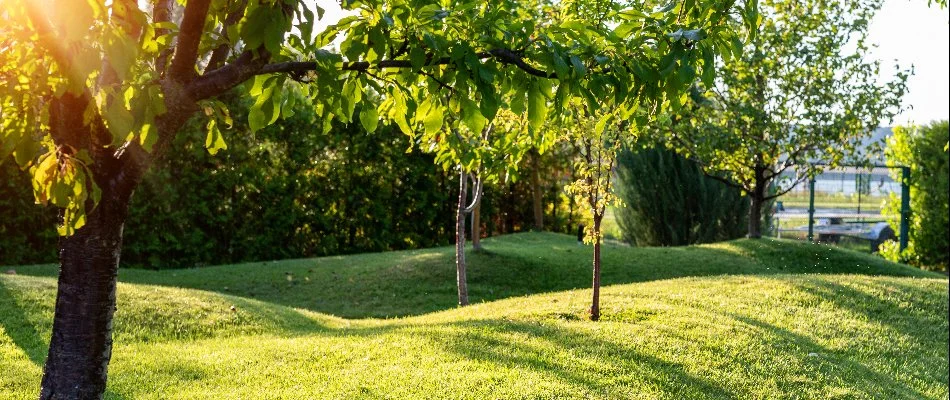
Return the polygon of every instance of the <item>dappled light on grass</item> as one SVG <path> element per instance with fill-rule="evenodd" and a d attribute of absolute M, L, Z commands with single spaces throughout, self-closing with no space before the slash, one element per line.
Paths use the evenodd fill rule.
<path fill-rule="evenodd" d="M 401 398 L 536 398 L 558 393 L 570 398 L 769 398 L 789 396 L 821 397 L 829 393 L 852 398 L 939 398 L 946 393 L 946 339 L 947 284 L 946 280 L 838 275 L 818 276 L 777 275 L 689 278 L 605 287 L 602 322 L 585 321 L 586 289 L 520 297 L 397 320 L 356 320 L 330 327 L 317 317 L 308 322 L 286 318 L 262 333 L 236 334 L 233 327 L 215 324 L 201 339 L 181 339 L 165 333 L 144 340 L 127 328 L 119 328 L 110 391 L 125 398 L 239 398 L 286 397 L 339 398 L 386 396 Z M 163 304 L 143 304 L 129 299 L 160 288 L 124 284 L 118 301 L 141 316 L 117 315 L 117 325 L 137 324 L 178 301 L 149 299 Z M 248 309 L 247 321 L 265 321 L 272 312 L 294 312 L 271 304 L 261 309 Z M 183 290 L 195 299 L 191 305 L 216 304 L 216 294 Z M 182 315 L 181 326 L 196 326 L 204 318 L 199 311 Z M 831 301 L 823 290 L 834 290 L 838 297 Z M 0 365 L 15 365 L 16 360 L 2 359 Z"/>
<path fill-rule="evenodd" d="M 450 249 L 363 255 L 174 271 L 122 271 L 115 323 L 116 354 L 111 366 L 108 398 L 162 399 L 273 398 L 546 398 L 556 393 L 568 398 L 811 398 L 833 396 L 863 399 L 946 398 L 948 388 L 948 279 L 853 252 L 791 242 L 747 241 L 679 248 L 606 247 L 602 318 L 597 324 L 586 320 L 589 297 L 589 247 L 575 245 L 572 237 L 549 234 L 503 236 L 485 242 L 487 252 L 472 257 L 472 306 L 456 308 Z M 15 399 L 35 398 L 50 329 L 56 281 L 38 269 L 18 268 L 21 275 L 0 277 L 0 369 L 0 391 Z M 380 308 L 407 316 L 399 319 L 370 319 Z M 227 292 L 178 288 L 172 285 L 227 287 Z M 311 311 L 297 304 L 317 305 L 328 312 Z M 285 279 L 288 272 L 296 276 L 292 284 Z"/>

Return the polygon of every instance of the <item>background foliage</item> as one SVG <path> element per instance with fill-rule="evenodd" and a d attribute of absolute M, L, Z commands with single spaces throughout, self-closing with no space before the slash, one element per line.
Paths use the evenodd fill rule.
<path fill-rule="evenodd" d="M 618 159 L 617 172 L 617 194 L 624 206 L 615 209 L 617 221 L 623 231 L 623 241 L 639 246 L 674 246 L 713 242 L 738 238 L 746 235 L 749 201 L 740 191 L 704 175 L 699 166 L 671 150 L 661 147 L 648 147 L 622 151 Z"/>
<path fill-rule="evenodd" d="M 903 254 L 898 254 L 896 243 L 888 244 L 881 249 L 881 254 L 890 259 L 904 261 L 918 266 L 946 270 L 950 261 L 950 202 L 948 190 L 950 185 L 950 154 L 947 147 L 950 142 L 950 126 L 946 119 L 918 127 L 895 127 L 893 135 L 888 141 L 885 153 L 890 164 L 905 165 L 911 168 L 910 188 L 911 212 L 909 247 Z M 885 206 L 885 213 L 900 218 L 900 198 L 893 195 Z M 900 170 L 894 170 L 897 175 L 894 179 L 900 179 Z M 899 220 L 894 220 L 891 226 L 899 226 Z"/>
<path fill-rule="evenodd" d="M 320 133 L 320 122 L 303 102 L 298 102 L 289 118 L 253 133 L 244 122 L 251 100 L 234 93 L 225 99 L 235 120 L 234 129 L 225 132 L 228 148 L 210 156 L 205 147 L 204 121 L 195 118 L 176 139 L 169 154 L 155 165 L 136 192 L 125 229 L 122 265 L 152 268 L 187 267 L 206 264 L 302 257 L 435 246 L 448 243 L 451 237 L 452 195 L 454 184 L 433 161 L 433 156 L 414 150 L 407 153 L 410 138 L 389 126 L 382 126 L 373 133 L 367 133 L 359 123 L 335 123 L 327 134 Z M 56 261 L 55 210 L 34 205 L 27 174 L 18 172 L 13 162 L 2 165 L 3 181 L 0 208 L 12 208 L 0 224 L 0 265 Z"/>

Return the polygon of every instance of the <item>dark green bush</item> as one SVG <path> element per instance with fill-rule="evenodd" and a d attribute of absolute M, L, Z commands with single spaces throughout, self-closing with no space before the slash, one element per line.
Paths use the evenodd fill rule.
<path fill-rule="evenodd" d="M 12 159 L 0 161 L 0 265 L 11 265 L 55 262 L 57 237 L 54 225 L 56 221 L 56 211 L 52 208 L 46 208 L 35 204 L 29 173 L 19 169 Z"/>
<path fill-rule="evenodd" d="M 203 119 L 195 118 L 175 140 L 170 155 L 154 164 L 135 194 L 124 232 L 122 266 L 166 268 L 426 247 L 450 243 L 454 224 L 454 193 L 456 182 L 434 164 L 433 157 L 415 150 L 406 154 L 410 139 L 396 129 L 382 126 L 373 134 L 366 133 L 359 124 L 335 124 L 329 134 L 320 133 L 321 124 L 311 109 L 297 107 L 293 116 L 252 135 L 246 125 L 248 100 L 236 97 L 226 99 L 236 125 L 224 134 L 229 148 L 211 157 L 204 148 Z M 55 261 L 55 210 L 34 205 L 28 175 L 16 171 L 14 163 L 3 163 L 0 199 L 0 265 Z"/>
<path fill-rule="evenodd" d="M 747 230 L 748 200 L 741 192 L 703 174 L 698 166 L 670 150 L 650 147 L 632 150 L 624 149 L 618 157 L 616 173 L 616 193 L 623 204 L 616 209 L 615 215 L 623 233 L 623 241 L 639 246 L 673 246 L 712 242 L 732 239 L 744 236 Z"/>

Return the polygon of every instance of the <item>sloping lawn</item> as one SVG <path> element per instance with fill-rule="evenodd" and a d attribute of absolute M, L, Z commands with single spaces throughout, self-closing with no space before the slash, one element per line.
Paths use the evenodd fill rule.
<path fill-rule="evenodd" d="M 948 398 L 948 279 L 854 252 L 784 241 L 738 241 L 708 246 L 639 249 L 613 245 L 605 247 L 603 322 L 592 323 L 583 319 L 589 301 L 590 249 L 561 234 L 520 234 L 486 240 L 487 253 L 471 256 L 470 289 L 475 306 L 455 309 L 454 267 L 451 248 L 156 272 L 122 270 L 108 398 L 432 398 L 765 398 Z M 54 267 L 17 267 L 18 276 L 0 275 L 0 398 L 36 398 L 42 372 L 55 294 Z"/>

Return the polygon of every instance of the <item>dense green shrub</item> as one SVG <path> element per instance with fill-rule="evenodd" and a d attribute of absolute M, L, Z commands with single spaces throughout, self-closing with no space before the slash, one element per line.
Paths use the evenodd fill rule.
<path fill-rule="evenodd" d="M 950 181 L 950 154 L 947 147 L 950 142 L 950 126 L 946 119 L 918 127 L 895 127 L 893 135 L 888 141 L 885 153 L 890 164 L 909 166 L 911 171 L 910 182 L 910 197 L 912 213 L 910 222 L 909 247 L 902 254 L 898 254 L 894 245 L 885 246 L 881 254 L 893 259 L 928 268 L 946 270 L 950 261 L 950 205 Z M 896 217 L 900 210 L 900 198 L 893 196 L 885 207 L 887 213 Z M 895 178 L 900 179 L 900 170 L 896 170 Z"/>
<path fill-rule="evenodd" d="M 383 125 L 370 135 L 358 124 L 335 124 L 328 134 L 320 133 L 321 124 L 311 109 L 296 107 L 294 115 L 252 135 L 246 125 L 248 100 L 236 97 L 226 99 L 236 125 L 225 133 L 228 148 L 211 157 L 204 147 L 205 135 L 201 118 L 193 120 L 175 140 L 170 154 L 154 164 L 136 191 L 124 232 L 122 266 L 165 268 L 425 247 L 449 243 L 452 238 L 455 181 L 434 164 L 432 156 L 414 150 L 406 154 L 411 139 L 397 130 Z M 34 205 L 28 175 L 17 172 L 13 163 L 5 163 L 0 171 L 2 181 L 0 196 L 0 265 L 55 261 L 54 210 Z"/>
<path fill-rule="evenodd" d="M 57 237 L 54 225 L 57 217 L 54 209 L 35 205 L 29 173 L 20 170 L 12 160 L 0 163 L 0 265 L 14 265 L 53 262 L 56 258 L 56 249 Z"/>
<path fill-rule="evenodd" d="M 672 151 L 662 148 L 624 149 L 618 158 L 616 173 L 617 194 L 623 204 L 615 210 L 617 221 L 623 233 L 623 241 L 639 246 L 671 246 L 713 242 L 741 237 L 746 233 L 749 201 L 741 192 L 703 174 L 698 166 Z"/>
<path fill-rule="evenodd" d="M 410 147 L 409 138 L 393 127 L 383 126 L 370 135 L 358 124 L 335 124 L 328 134 L 320 134 L 320 124 L 312 110 L 301 108 L 280 123 L 252 134 L 246 125 L 246 99 L 228 99 L 237 124 L 227 137 L 229 149 L 212 157 L 203 149 L 204 135 L 197 122 L 175 140 L 176 151 L 160 162 L 135 195 L 123 253 L 126 264 L 151 267 L 184 266 L 414 248 L 445 244 L 451 240 L 453 182 L 446 182 L 446 175 L 433 162 L 432 156 L 405 150 Z"/>

